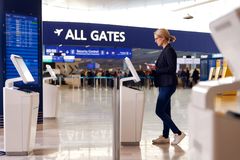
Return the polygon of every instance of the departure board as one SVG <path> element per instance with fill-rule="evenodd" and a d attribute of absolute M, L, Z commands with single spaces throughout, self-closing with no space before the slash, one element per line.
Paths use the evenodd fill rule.
<path fill-rule="evenodd" d="M 17 71 L 12 63 L 10 59 L 10 54 L 15 54 L 23 57 L 24 61 L 29 69 L 35 81 L 36 82 L 33 83 L 38 84 L 38 71 L 39 73 L 38 66 L 38 33 L 38 20 L 36 17 L 19 15 L 13 14 L 6 14 L 6 60 L 5 58 L 6 66 L 6 79 L 19 77 L 19 75 Z"/>

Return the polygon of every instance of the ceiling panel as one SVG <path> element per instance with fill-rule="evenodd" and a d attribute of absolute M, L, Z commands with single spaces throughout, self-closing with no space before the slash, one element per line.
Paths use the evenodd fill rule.
<path fill-rule="evenodd" d="M 124 9 L 129 8 L 142 7 L 152 5 L 156 5 L 158 4 L 163 5 L 171 3 L 179 3 L 189 1 L 195 2 L 198 0 L 43 0 L 43 4 L 51 6 L 65 7 L 68 8 L 80 8 L 97 9 L 101 8 L 106 9 Z"/>

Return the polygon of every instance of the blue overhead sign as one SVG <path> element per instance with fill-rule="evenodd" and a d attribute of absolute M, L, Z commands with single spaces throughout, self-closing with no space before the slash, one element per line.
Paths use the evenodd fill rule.
<path fill-rule="evenodd" d="M 150 28 L 146 28 L 123 26 L 112 25 L 98 24 L 84 23 L 62 22 L 43 22 L 43 45 L 67 45 L 84 46 L 88 45 L 93 46 L 103 46 L 125 48 L 136 48 L 155 49 L 159 48 L 154 41 L 154 37 L 153 34 L 156 29 Z M 207 53 L 219 53 L 219 52 L 209 33 L 190 32 L 182 31 L 176 31 L 170 30 L 170 33 L 175 36 L 176 36 L 177 40 L 172 46 L 178 51 L 206 52 Z"/>
<path fill-rule="evenodd" d="M 129 31 L 127 31 L 125 27 L 116 28 L 115 26 L 101 27 L 101 25 L 95 25 L 83 23 L 58 22 L 44 22 L 43 25 L 45 29 L 44 30 L 44 34 L 43 40 L 45 45 L 57 45 L 61 44 L 68 45 L 86 45 L 105 46 L 109 46 L 113 47 L 120 46 L 126 46 L 129 42 L 127 39 Z"/>
<path fill-rule="evenodd" d="M 56 53 L 63 53 L 67 56 L 75 56 L 75 58 L 99 58 L 99 59 L 103 58 L 116 59 L 122 59 L 126 57 L 132 58 L 132 53 L 131 49 L 127 48 L 110 48 L 92 47 L 87 47 L 69 46 L 63 46 L 59 47 L 55 46 L 45 46 L 45 55 L 50 55 Z"/>

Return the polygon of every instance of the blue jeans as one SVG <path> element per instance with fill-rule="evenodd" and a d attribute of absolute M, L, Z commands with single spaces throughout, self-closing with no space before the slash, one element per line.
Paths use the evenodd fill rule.
<path fill-rule="evenodd" d="M 175 86 L 169 86 L 165 87 L 159 87 L 159 93 L 156 106 L 156 111 L 155 111 L 158 116 L 163 122 L 163 136 L 166 138 L 168 138 L 169 134 L 169 129 L 171 129 L 174 134 L 181 134 L 181 132 L 174 123 L 171 118 L 171 97 L 174 92 L 175 92 L 176 88 Z"/>

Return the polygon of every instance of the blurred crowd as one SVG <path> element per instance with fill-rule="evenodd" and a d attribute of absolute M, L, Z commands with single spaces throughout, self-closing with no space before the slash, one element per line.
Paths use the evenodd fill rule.
<path fill-rule="evenodd" d="M 200 78 L 200 73 L 198 69 L 196 67 L 195 69 L 191 71 L 187 68 L 182 68 L 182 69 L 178 71 L 177 75 L 179 80 L 178 82 L 181 83 L 182 87 L 185 88 L 190 88 L 194 85 L 197 84 Z"/>
<path fill-rule="evenodd" d="M 93 86 L 97 84 L 100 85 L 101 82 L 103 87 L 104 86 L 113 87 L 113 78 L 117 78 L 118 79 L 132 76 L 130 72 L 127 70 L 122 70 L 119 68 L 113 68 L 115 69 L 110 69 L 106 70 L 102 69 L 91 69 L 93 70 L 85 69 L 79 70 L 78 72 L 72 73 L 73 74 L 66 77 L 69 77 L 79 75 L 81 83 L 81 84 L 85 83 L 89 86 Z M 186 88 L 190 88 L 198 82 L 200 78 L 199 72 L 200 71 L 196 68 L 190 71 L 188 68 L 182 68 L 175 74 L 178 78 L 178 86 L 181 87 Z M 124 85 L 142 87 L 153 87 L 154 83 L 152 74 L 151 70 L 147 69 L 143 70 L 144 69 L 140 69 L 136 71 L 139 76 L 141 81 L 137 83 L 131 82 L 125 82 Z M 65 76 L 61 79 L 61 84 L 65 84 L 64 80 Z"/>

